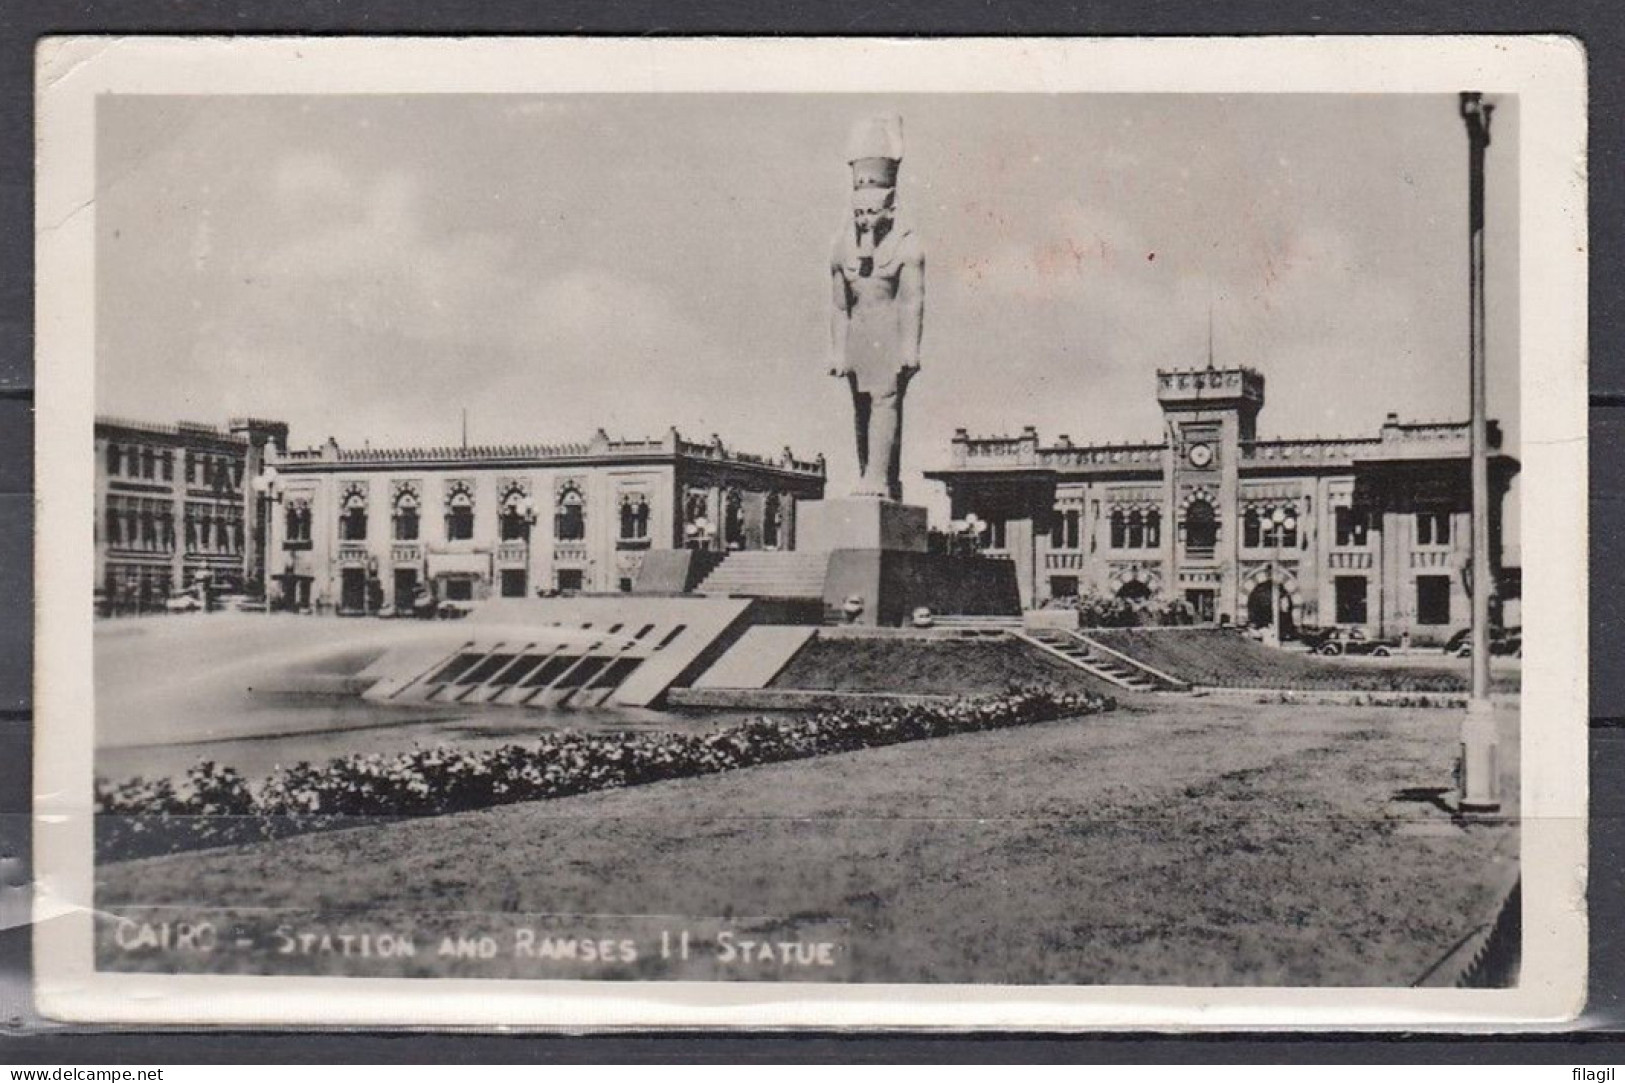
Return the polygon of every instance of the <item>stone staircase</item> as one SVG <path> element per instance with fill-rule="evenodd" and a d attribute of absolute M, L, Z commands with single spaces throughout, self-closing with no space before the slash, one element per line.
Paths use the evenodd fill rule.
<path fill-rule="evenodd" d="M 1137 692 L 1184 691 L 1190 686 L 1145 667 L 1124 656 L 1108 650 L 1079 633 L 1050 629 L 1044 629 L 1020 634 L 1019 638 L 1109 683 Z"/>
<path fill-rule="evenodd" d="M 822 599 L 829 562 L 828 552 L 753 550 L 737 550 L 729 553 L 697 586 L 696 592 L 703 595 L 745 597 Z"/>
<path fill-rule="evenodd" d="M 957 633 L 962 636 L 973 638 L 999 638 L 1021 632 L 1023 624 L 1021 616 L 989 615 L 933 615 L 932 628 Z"/>

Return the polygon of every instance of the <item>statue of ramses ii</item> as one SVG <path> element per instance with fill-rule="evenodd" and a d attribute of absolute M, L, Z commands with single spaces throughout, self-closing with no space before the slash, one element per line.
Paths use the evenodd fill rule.
<path fill-rule="evenodd" d="M 903 154 L 901 118 L 890 116 L 863 120 L 854 129 L 847 154 L 852 176 L 851 215 L 835 238 L 831 262 L 833 297 L 830 374 L 847 378 L 853 397 L 858 465 L 862 477 L 853 495 L 901 501 L 900 454 L 903 400 L 910 380 L 919 371 L 924 309 L 924 254 L 917 236 L 897 215 L 896 182 Z"/>

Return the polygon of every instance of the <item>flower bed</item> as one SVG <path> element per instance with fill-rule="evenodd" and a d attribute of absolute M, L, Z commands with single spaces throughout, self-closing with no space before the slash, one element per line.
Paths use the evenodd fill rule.
<path fill-rule="evenodd" d="M 419 748 L 397 756 L 353 755 L 318 765 L 303 763 L 282 769 L 255 787 L 230 767 L 200 761 L 181 781 L 134 779 L 119 783 L 97 780 L 98 854 L 103 861 L 229 844 L 407 816 L 437 815 L 642 784 L 949 735 L 1018 726 L 1111 709 L 1116 704 L 1106 696 L 1044 689 L 1015 689 L 1003 695 L 968 698 L 953 703 L 837 709 L 797 718 L 762 717 L 706 733 L 631 733 L 585 734 L 570 730 L 546 733 L 533 742 L 479 750 Z"/>

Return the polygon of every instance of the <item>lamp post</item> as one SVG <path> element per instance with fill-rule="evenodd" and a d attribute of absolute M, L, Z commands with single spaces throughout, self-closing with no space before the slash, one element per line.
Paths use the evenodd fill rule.
<path fill-rule="evenodd" d="M 258 525 L 259 535 L 256 545 L 260 552 L 260 578 L 267 616 L 272 613 L 271 592 L 269 581 L 272 558 L 271 545 L 273 508 L 281 503 L 284 495 L 284 485 L 275 466 L 267 464 L 261 473 L 253 479 L 252 486 L 261 501 L 261 513 Z"/>
<path fill-rule="evenodd" d="M 1492 813 L 1500 809 L 1497 733 L 1489 694 L 1489 597 L 1493 584 L 1488 535 L 1487 404 L 1485 346 L 1484 233 L 1485 152 L 1490 142 L 1490 122 L 1495 105 L 1483 103 L 1479 92 L 1462 92 L 1459 111 L 1467 129 L 1469 153 L 1469 212 L 1468 216 L 1469 288 L 1470 472 L 1471 476 L 1471 676 L 1467 710 L 1461 733 L 1460 808 L 1464 812 Z"/>
<path fill-rule="evenodd" d="M 1281 580 L 1283 573 L 1281 554 L 1283 537 L 1289 531 L 1295 530 L 1297 522 L 1294 516 L 1281 508 L 1275 508 L 1268 519 L 1273 526 L 1274 558 L 1271 577 L 1272 621 L 1270 627 L 1273 645 L 1279 648 L 1283 642 L 1282 615 L 1282 587 Z"/>
<path fill-rule="evenodd" d="M 709 520 L 704 516 L 700 516 L 686 524 L 685 529 L 686 540 L 690 548 L 704 549 L 710 547 L 710 541 L 712 530 Z"/>
<path fill-rule="evenodd" d="M 956 551 L 969 550 L 970 555 L 976 555 L 980 553 L 982 533 L 987 525 L 975 513 L 969 513 L 963 519 L 951 521 L 950 528 L 954 535 Z"/>

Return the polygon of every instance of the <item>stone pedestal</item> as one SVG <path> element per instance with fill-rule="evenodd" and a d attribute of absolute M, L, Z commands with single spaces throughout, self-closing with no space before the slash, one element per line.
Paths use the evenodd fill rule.
<path fill-rule="evenodd" d="M 829 552 L 840 550 L 861 550 L 923 553 L 928 551 L 928 519 L 926 508 L 875 498 L 852 497 L 841 499 L 813 501 L 800 504 L 797 510 L 796 548 L 804 551 Z"/>

